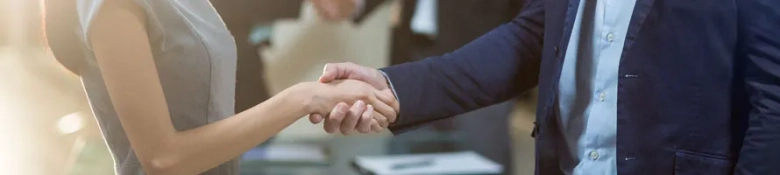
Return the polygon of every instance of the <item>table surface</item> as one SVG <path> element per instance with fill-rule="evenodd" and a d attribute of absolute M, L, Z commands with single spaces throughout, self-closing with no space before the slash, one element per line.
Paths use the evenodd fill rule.
<path fill-rule="evenodd" d="M 359 175 L 357 169 L 353 166 L 352 162 L 356 156 L 386 155 L 395 154 L 447 152 L 470 150 L 455 134 L 428 132 L 415 134 L 414 137 L 391 137 L 380 135 L 340 136 L 325 140 L 305 142 L 307 143 L 323 145 L 328 153 L 328 164 L 283 164 L 277 163 L 269 164 L 268 162 L 256 161 L 246 161 L 242 162 L 241 171 L 241 175 L 256 175 L 260 174 L 279 175 Z M 286 144 L 284 141 L 276 144 Z"/>
<path fill-rule="evenodd" d="M 329 161 L 327 165 L 311 165 L 291 164 L 287 165 L 283 164 L 269 164 L 265 163 L 244 161 L 241 167 L 241 174 L 244 175 L 270 174 L 275 175 L 359 175 L 351 165 L 353 159 L 357 156 L 374 155 L 384 155 L 388 154 L 388 141 L 392 138 L 385 136 L 359 136 L 335 137 L 331 139 L 319 141 L 312 141 L 312 144 L 320 144 L 325 147 L 328 153 L 328 157 Z"/>

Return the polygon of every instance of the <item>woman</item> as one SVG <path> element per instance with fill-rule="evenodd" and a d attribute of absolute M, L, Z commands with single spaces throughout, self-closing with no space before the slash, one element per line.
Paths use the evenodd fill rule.
<path fill-rule="evenodd" d="M 369 85 L 354 81 L 344 81 L 331 84 L 312 82 L 300 83 L 289 88 L 263 103 L 235 115 L 233 110 L 236 58 L 234 41 L 208 0 L 45 0 L 46 33 L 50 47 L 58 60 L 70 70 L 78 74 L 81 78 L 94 113 L 116 162 L 118 174 L 218 174 L 223 175 L 237 174 L 237 161 L 231 160 L 267 139 L 306 114 L 327 114 L 332 108 L 350 108 L 347 104 L 338 102 L 354 102 L 355 106 L 364 106 L 363 101 L 369 104 L 362 119 L 370 118 L 376 111 L 382 115 L 394 115 L 392 94 L 374 91 Z M 378 125 L 374 123 L 374 129 L 380 129 Z"/>

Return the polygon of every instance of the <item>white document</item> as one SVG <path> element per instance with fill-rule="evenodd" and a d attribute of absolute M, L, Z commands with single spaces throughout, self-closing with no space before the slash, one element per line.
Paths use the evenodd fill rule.
<path fill-rule="evenodd" d="M 327 156 L 324 151 L 322 147 L 318 145 L 296 144 L 273 144 L 268 146 L 256 148 L 249 151 L 243 155 L 243 160 L 263 160 L 267 161 L 290 162 L 327 162 Z"/>
<path fill-rule="evenodd" d="M 355 163 L 358 167 L 378 175 L 406 175 L 437 174 L 501 174 L 503 169 L 501 165 L 470 151 L 465 152 L 427 154 L 418 154 L 387 156 L 362 156 L 356 158 Z"/>

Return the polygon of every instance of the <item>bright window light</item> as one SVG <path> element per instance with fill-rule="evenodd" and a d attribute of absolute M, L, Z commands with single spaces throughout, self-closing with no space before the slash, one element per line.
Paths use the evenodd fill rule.
<path fill-rule="evenodd" d="M 82 129 L 83 127 L 83 123 L 81 115 L 77 113 L 72 113 L 67 115 L 66 115 L 60 119 L 57 123 L 58 130 L 63 134 L 69 134 L 74 133 Z"/>

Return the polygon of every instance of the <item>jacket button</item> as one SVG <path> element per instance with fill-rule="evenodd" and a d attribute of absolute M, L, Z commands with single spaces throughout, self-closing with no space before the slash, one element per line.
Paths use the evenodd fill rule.
<path fill-rule="evenodd" d="M 554 48 L 555 55 L 558 56 L 559 54 L 559 48 L 560 47 L 556 46 Z"/>

